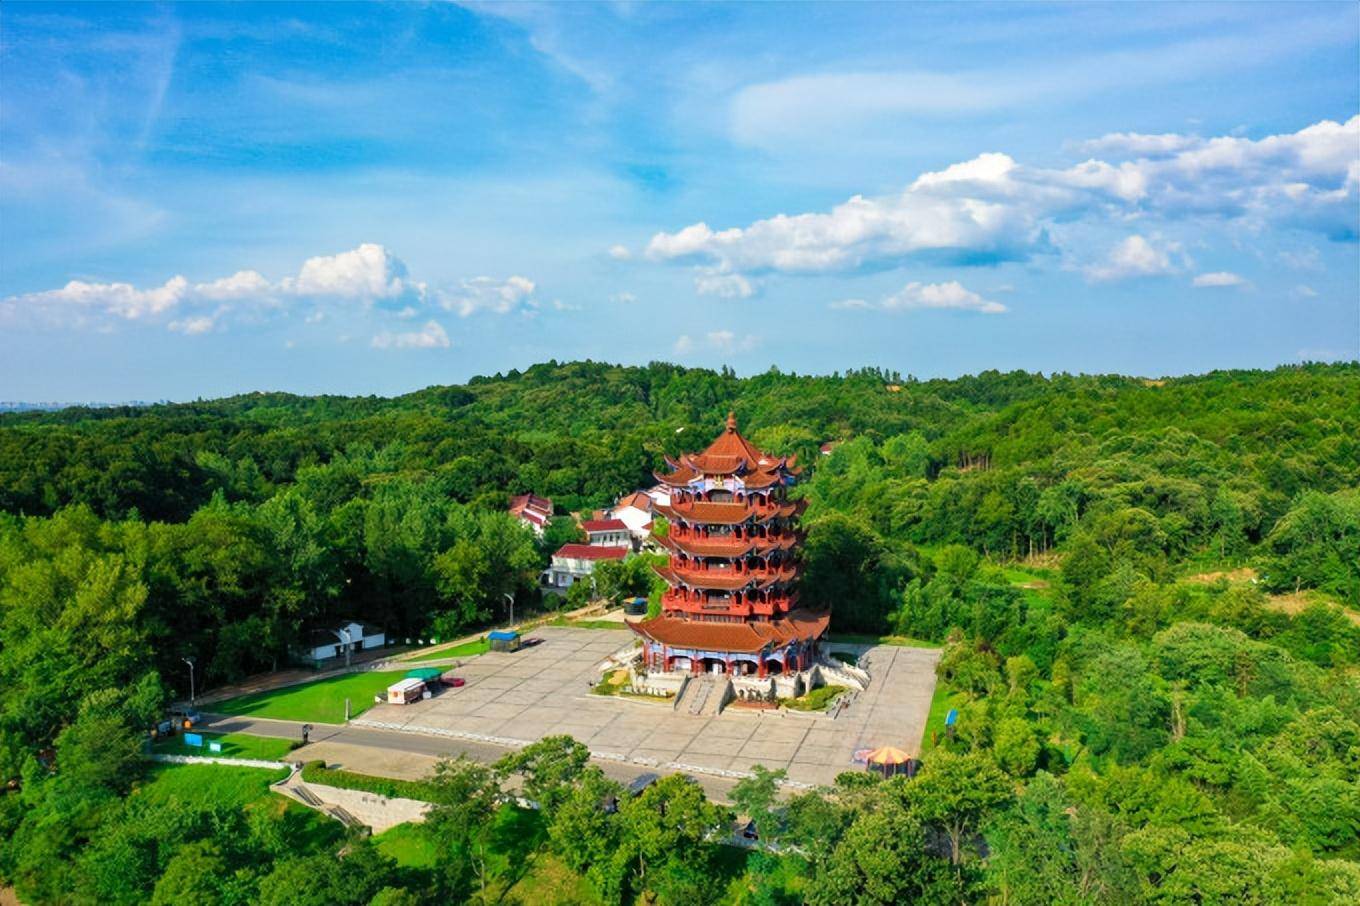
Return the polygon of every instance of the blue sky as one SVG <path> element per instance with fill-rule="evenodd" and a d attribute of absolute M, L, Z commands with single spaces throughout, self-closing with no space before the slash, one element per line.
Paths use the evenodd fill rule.
<path fill-rule="evenodd" d="M 1167 374 L 1360 356 L 1360 9 L 1354 3 L 1081 5 L 630 4 L 58 5 L 5 2 L 0 15 L 0 400 L 182 399 L 260 389 L 390 394 L 557 358 L 821 372 L 875 364 L 924 377 L 989 369 Z"/>

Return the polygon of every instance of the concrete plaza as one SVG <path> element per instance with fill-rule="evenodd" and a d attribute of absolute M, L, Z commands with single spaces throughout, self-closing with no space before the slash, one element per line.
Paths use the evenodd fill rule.
<path fill-rule="evenodd" d="M 789 781 L 808 784 L 829 784 L 839 772 L 854 769 L 853 754 L 858 750 L 889 744 L 915 752 L 920 744 L 935 684 L 936 650 L 883 646 L 832 646 L 857 652 L 872 678 L 870 685 L 834 717 L 783 711 L 749 711 L 731 706 L 713 718 L 674 712 L 669 701 L 652 702 L 590 694 L 606 658 L 633 643 L 631 635 L 620 631 L 550 627 L 532 631 L 543 643 L 514 653 L 489 653 L 471 658 L 453 672 L 468 684 L 412 705 L 375 705 L 356 723 L 514 746 L 557 734 L 569 734 L 589 747 L 596 757 L 658 770 L 714 773 L 747 772 L 754 764 L 787 769 Z"/>

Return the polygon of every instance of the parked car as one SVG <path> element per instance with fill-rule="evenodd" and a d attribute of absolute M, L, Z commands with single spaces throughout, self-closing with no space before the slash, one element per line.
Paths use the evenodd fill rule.
<path fill-rule="evenodd" d="M 459 677 L 442 676 L 441 679 L 442 684 L 451 688 L 459 688 L 466 685 L 466 679 Z"/>
<path fill-rule="evenodd" d="M 175 734 L 178 723 L 174 720 L 168 718 L 155 723 L 150 730 L 149 733 L 152 739 L 158 739 L 171 737 Z"/>
<path fill-rule="evenodd" d="M 181 730 L 191 730 L 203 722 L 203 715 L 198 713 L 196 708 L 170 708 L 170 717 Z"/>
<path fill-rule="evenodd" d="M 647 772 L 639 775 L 630 782 L 626 788 L 626 791 L 629 796 L 635 797 L 639 795 L 660 779 L 658 774 Z"/>
<path fill-rule="evenodd" d="M 533 647 L 542 644 L 544 640 L 540 637 L 530 637 L 522 640 L 521 645 L 522 648 Z"/>

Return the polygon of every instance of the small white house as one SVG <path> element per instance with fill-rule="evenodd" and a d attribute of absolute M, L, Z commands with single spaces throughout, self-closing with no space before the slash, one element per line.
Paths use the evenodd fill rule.
<path fill-rule="evenodd" d="M 599 546 L 575 543 L 564 544 L 553 556 L 550 566 L 542 575 L 543 584 L 551 588 L 566 589 L 576 582 L 591 575 L 596 563 L 602 560 L 622 560 L 632 552 L 629 546 Z"/>
<path fill-rule="evenodd" d="M 581 524 L 590 545 L 606 547 L 630 547 L 632 542 L 632 536 L 628 525 L 619 519 L 609 518 L 605 519 L 584 520 Z"/>
<path fill-rule="evenodd" d="M 307 633 L 304 639 L 302 655 L 307 660 L 323 660 L 344 656 L 347 648 L 351 653 L 369 649 L 383 647 L 386 643 L 384 631 L 376 627 L 354 621 L 348 621 L 333 626 L 317 628 Z"/>
<path fill-rule="evenodd" d="M 623 523 L 634 540 L 639 543 L 649 542 L 657 501 L 649 492 L 638 491 L 622 497 L 609 512 L 611 518 Z M 664 505 L 669 505 L 668 497 Z"/>

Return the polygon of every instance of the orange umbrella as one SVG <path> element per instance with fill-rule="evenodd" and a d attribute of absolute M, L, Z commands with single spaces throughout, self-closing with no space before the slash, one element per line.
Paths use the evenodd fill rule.
<path fill-rule="evenodd" d="M 884 746 L 868 753 L 866 760 L 870 764 L 891 765 L 898 765 L 907 763 L 912 757 L 906 752 L 893 746 Z"/>

